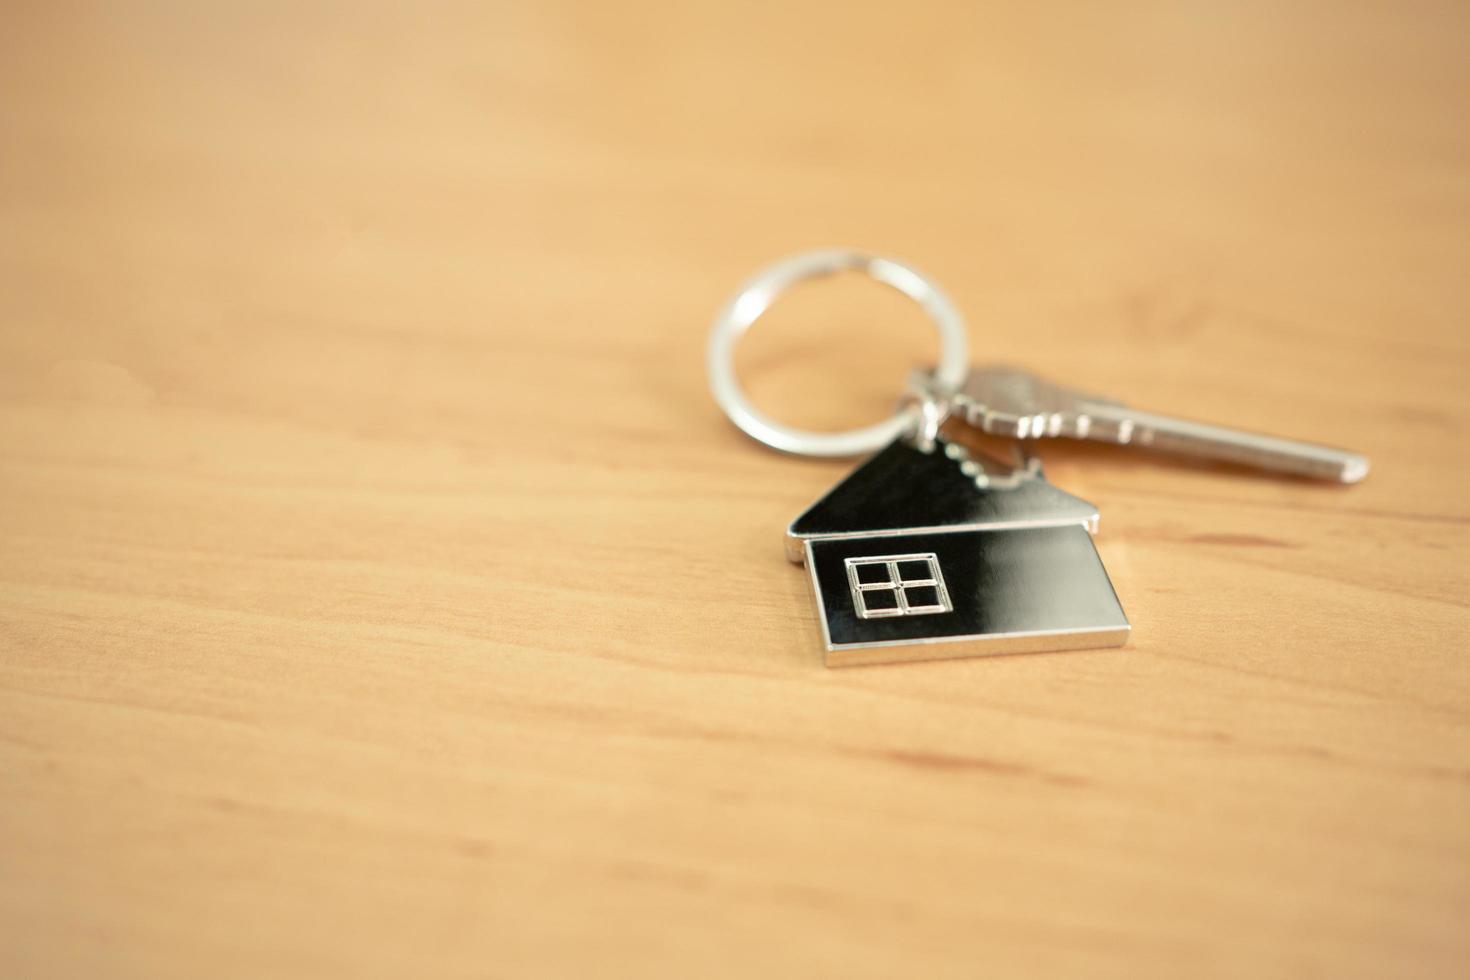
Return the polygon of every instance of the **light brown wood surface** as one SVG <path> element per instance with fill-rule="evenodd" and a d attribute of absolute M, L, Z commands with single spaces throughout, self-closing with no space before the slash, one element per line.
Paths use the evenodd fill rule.
<path fill-rule="evenodd" d="M 1470 968 L 1470 113 L 1470 21 L 1465 4 L 561 5 L 526 3 L 455 8 L 229 4 L 7 5 L 0 48 L 0 977 L 1463 977 Z M 735 433 L 707 397 L 701 353 L 710 316 L 742 278 L 781 254 L 831 243 L 887 250 L 933 272 L 967 312 L 977 358 L 1024 364 L 1140 406 L 1359 448 L 1375 467 L 1360 487 L 1321 486 L 1103 448 L 1048 446 L 1050 479 L 1101 507 L 1101 551 L 1135 630 L 1127 649 L 826 671 L 804 573 L 782 559 L 783 525 L 851 465 L 780 457 Z M 740 367 L 759 403 L 790 421 L 838 428 L 884 415 L 908 367 L 935 351 L 920 315 L 878 287 L 846 281 L 792 295 L 750 336 Z"/>

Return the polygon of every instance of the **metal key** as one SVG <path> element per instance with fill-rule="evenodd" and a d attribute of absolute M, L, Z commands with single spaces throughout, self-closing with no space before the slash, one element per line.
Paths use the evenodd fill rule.
<path fill-rule="evenodd" d="M 1132 410 L 1116 400 L 1099 397 L 1045 381 L 1024 371 L 1005 367 L 973 368 L 961 388 L 950 397 L 950 412 L 987 433 L 1022 439 L 1061 436 L 1145 447 L 1308 477 L 1354 483 L 1364 478 L 1370 465 L 1366 457 L 1350 451 Z"/>

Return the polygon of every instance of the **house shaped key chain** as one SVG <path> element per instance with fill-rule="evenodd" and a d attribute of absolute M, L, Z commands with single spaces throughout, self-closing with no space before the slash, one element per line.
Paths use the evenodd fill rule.
<path fill-rule="evenodd" d="M 819 457 L 854 456 L 879 450 L 796 519 L 787 530 L 787 557 L 807 566 L 829 666 L 1123 645 L 1131 629 L 1091 540 L 1099 516 L 1093 506 L 1046 483 L 1037 464 L 1016 447 L 1020 465 L 1002 464 L 943 437 L 947 419 L 970 431 L 1027 439 L 1056 436 L 1138 445 L 1301 476 L 1353 484 L 1368 474 L 1368 458 L 1347 450 L 1144 412 L 1004 367 L 969 368 L 967 330 L 955 305 L 932 280 L 897 259 L 842 248 L 800 254 L 770 266 L 749 280 L 718 314 L 711 328 L 707 360 L 712 395 L 731 420 L 750 437 L 782 452 Z M 843 433 L 812 432 L 779 423 L 753 407 L 736 379 L 732 355 L 735 342 L 782 291 L 802 281 L 846 271 L 861 273 L 910 297 L 929 315 L 941 337 L 938 364 L 911 376 L 908 394 L 892 418 Z"/>
<path fill-rule="evenodd" d="M 787 557 L 807 567 L 816 603 L 828 667 L 1123 645 L 1131 630 L 1091 538 L 1099 517 L 1094 506 L 1045 482 L 1038 466 L 1007 466 L 941 439 L 926 447 L 901 437 L 863 463 L 791 523 L 787 533 Z"/>

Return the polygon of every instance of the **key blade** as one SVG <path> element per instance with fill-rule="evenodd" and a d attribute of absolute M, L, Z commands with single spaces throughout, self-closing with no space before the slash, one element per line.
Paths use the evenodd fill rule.
<path fill-rule="evenodd" d="M 1362 481 L 1371 467 L 1366 456 L 1348 450 L 1130 409 L 1119 405 L 1082 402 L 1078 410 L 1092 419 L 1095 425 L 1115 431 L 1115 442 L 1289 474 L 1350 484 Z"/>

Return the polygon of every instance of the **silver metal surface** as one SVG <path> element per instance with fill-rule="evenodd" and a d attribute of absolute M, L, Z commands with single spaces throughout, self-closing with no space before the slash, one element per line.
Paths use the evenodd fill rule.
<path fill-rule="evenodd" d="M 1087 529 L 1074 525 L 933 533 L 883 538 L 853 537 L 805 541 L 806 561 L 818 609 L 826 663 L 829 667 L 939 659 L 991 654 L 1071 650 L 1123 645 L 1131 630 Z M 898 612 L 865 613 L 866 597 L 885 593 L 877 588 L 859 592 L 853 588 L 850 568 L 859 564 L 888 560 L 894 548 L 925 556 L 933 564 L 935 578 L 946 585 L 943 603 L 923 598 L 922 615 Z"/>
<path fill-rule="evenodd" d="M 1061 436 L 1140 446 L 1308 477 L 1354 483 L 1366 476 L 1370 464 L 1364 455 L 1340 449 L 1139 411 L 1112 400 L 1054 384 L 1021 370 L 1004 367 L 975 368 L 951 398 L 951 412 L 988 433 L 1021 439 Z"/>
<path fill-rule="evenodd" d="M 775 449 L 795 454 L 826 457 L 860 455 L 876 450 L 919 425 L 923 405 L 909 405 L 882 423 L 838 433 L 814 432 L 784 425 L 763 414 L 750 403 L 734 374 L 733 353 L 735 343 L 780 294 L 798 282 L 846 271 L 858 271 L 909 296 L 921 305 L 940 333 L 940 359 L 934 375 L 947 389 L 959 386 L 968 370 L 968 340 L 964 321 L 955 305 L 931 279 L 897 259 L 846 249 L 833 249 L 800 254 L 773 264 L 749 279 L 714 318 L 707 347 L 707 368 L 713 397 L 734 423 L 749 436 Z"/>
<path fill-rule="evenodd" d="M 867 460 L 793 521 L 787 534 L 788 556 L 806 564 L 817 604 L 827 665 L 833 666 L 1122 645 L 1129 635 L 1129 624 L 1090 538 L 1098 518 L 1094 506 L 1050 485 L 1030 463 L 993 460 L 940 437 L 928 452 L 904 436 Z"/>

